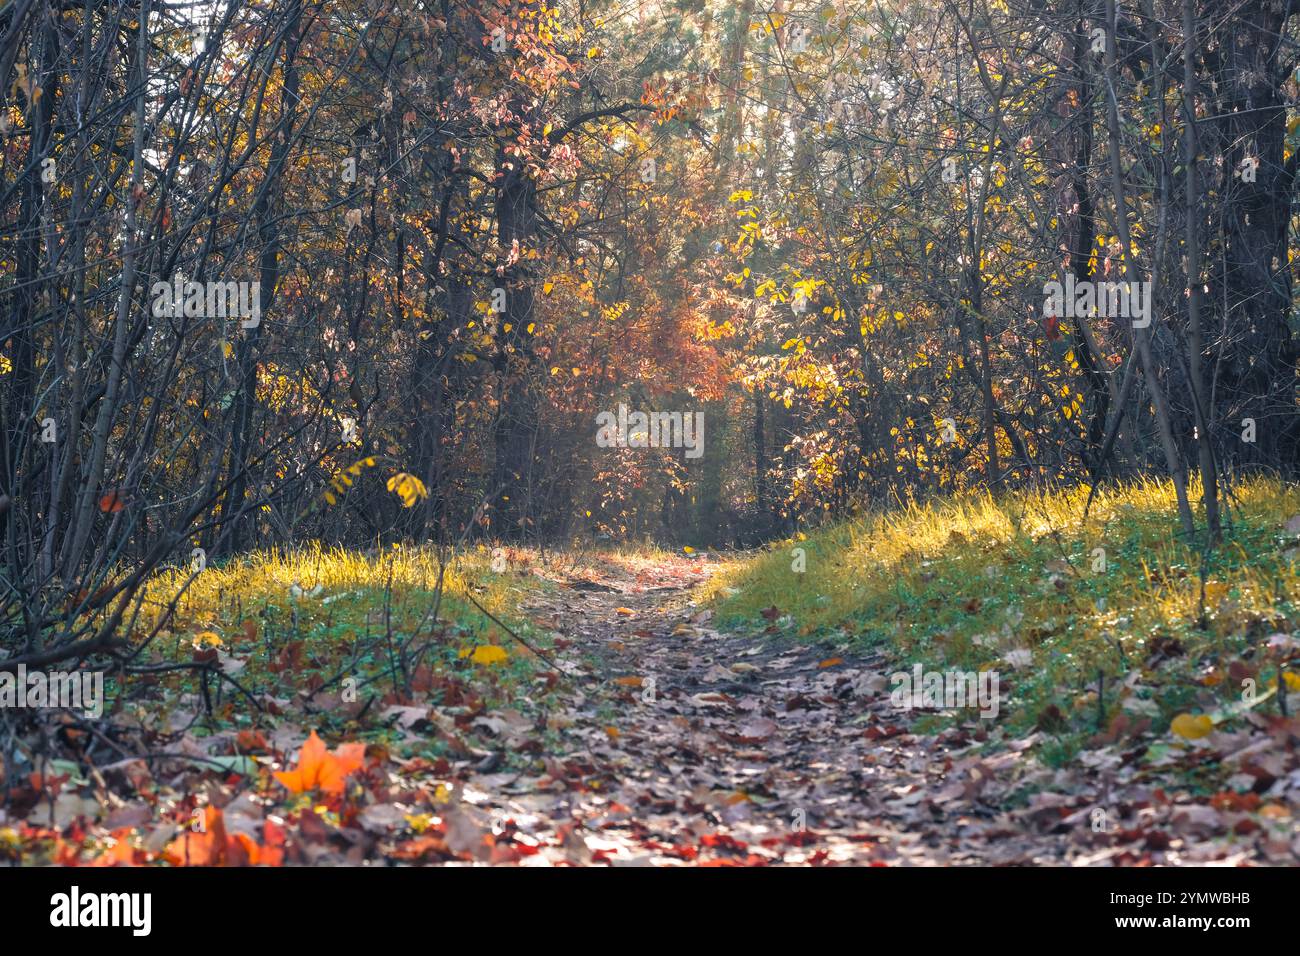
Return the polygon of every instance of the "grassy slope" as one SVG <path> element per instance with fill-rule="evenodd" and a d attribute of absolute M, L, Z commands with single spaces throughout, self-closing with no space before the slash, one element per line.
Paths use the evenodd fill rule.
<path fill-rule="evenodd" d="M 1224 545 L 1206 560 L 1178 540 L 1172 490 L 1166 483 L 1144 482 L 1097 493 L 1086 525 L 1081 520 L 1086 488 L 1045 495 L 969 496 L 862 517 L 777 546 L 715 578 L 709 586 L 721 624 L 764 625 L 761 610 L 777 607 L 780 626 L 807 638 L 842 635 L 888 648 L 906 666 L 919 662 L 932 670 L 994 668 L 1004 677 L 1002 718 L 1009 733 L 1023 733 L 1037 724 L 1053 732 L 1046 752 L 1065 757 L 1123 708 L 1132 716 L 1147 715 L 1160 733 L 1178 712 L 1215 714 L 1241 702 L 1243 674 L 1250 673 L 1263 694 L 1279 677 L 1262 645 L 1273 632 L 1294 630 L 1300 617 L 1291 597 L 1297 574 L 1296 536 L 1283 530 L 1288 519 L 1300 511 L 1300 489 L 1258 479 L 1237 488 Z M 793 572 L 794 547 L 806 550 L 806 572 Z M 1105 697 L 1099 709 L 1096 690 L 1099 670 L 1106 675 Z"/>
<path fill-rule="evenodd" d="M 512 562 L 504 573 L 492 573 L 487 549 L 470 552 L 445 570 L 441 601 L 434 616 L 439 568 L 435 551 L 404 546 L 372 554 L 314 545 L 291 551 L 257 552 L 199 574 L 184 592 L 175 615 L 150 648 L 156 661 L 190 660 L 196 650 L 216 648 L 242 664 L 235 677 L 251 692 L 285 696 L 345 674 L 356 680 L 357 698 L 386 697 L 406 682 L 394 679 L 394 663 L 403 644 L 430 646 L 418 659 L 435 678 L 452 677 L 493 698 L 528 678 L 534 669 L 517 643 L 465 598 L 468 591 L 484 607 L 535 646 L 546 646 L 546 637 L 534 633 L 517 609 L 521 598 L 544 583 Z M 172 602 L 190 575 L 169 570 L 151 580 L 145 608 L 155 615 Z M 347 725 L 351 708 L 337 708 L 336 720 L 326 710 L 321 724 L 340 732 L 366 729 Z M 222 695 L 234 705 L 225 713 L 238 724 L 252 720 L 247 707 L 226 688 Z M 167 682 L 173 691 L 197 689 L 187 672 Z M 286 651 L 301 641 L 300 655 L 285 669 Z M 148 634 L 154 627 L 147 614 L 136 626 L 137 633 Z M 478 649 L 499 645 L 506 654 L 487 653 Z M 339 693 L 340 682 L 326 689 Z"/>

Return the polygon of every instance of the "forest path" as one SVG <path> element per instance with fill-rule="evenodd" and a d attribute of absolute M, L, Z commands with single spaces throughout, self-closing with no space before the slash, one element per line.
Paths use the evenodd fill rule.
<path fill-rule="evenodd" d="M 526 602 L 523 610 L 557 637 L 555 661 L 567 675 L 551 700 L 565 703 L 546 717 L 560 744 L 555 753 L 541 755 L 549 774 L 548 792 L 529 801 L 542 818 L 520 828 L 543 830 L 565 818 L 581 821 L 544 841 L 569 847 L 572 862 L 655 865 L 867 864 L 896 865 L 1063 861 L 1071 840 L 1034 826 L 1034 811 L 1002 809 L 981 799 L 1008 791 L 1023 762 L 1015 746 L 987 759 L 973 754 L 970 726 L 928 735 L 913 733 L 911 716 L 890 705 L 887 661 L 842 647 L 793 641 L 774 632 L 743 637 L 710 627 L 710 613 L 692 604 L 689 590 L 717 567 L 699 560 L 606 563 L 595 580 L 579 580 Z"/>

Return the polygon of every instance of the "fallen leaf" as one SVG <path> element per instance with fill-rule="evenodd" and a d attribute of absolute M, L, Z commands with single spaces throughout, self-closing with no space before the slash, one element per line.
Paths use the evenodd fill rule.
<path fill-rule="evenodd" d="M 766 718 L 756 718 L 745 723 L 739 730 L 736 736 L 740 742 L 749 743 L 759 743 L 772 737 L 778 731 L 778 724 L 773 720 Z"/>
<path fill-rule="evenodd" d="M 471 659 L 473 663 L 485 666 L 503 662 L 508 659 L 508 654 L 505 649 L 495 645 L 482 645 L 474 649 Z"/>
<path fill-rule="evenodd" d="M 1007 652 L 1002 658 L 1014 668 L 1019 668 L 1027 666 L 1032 662 L 1033 655 L 1031 650 L 1027 649 L 1018 649 Z"/>
<path fill-rule="evenodd" d="M 1206 736 L 1213 731 L 1213 723 L 1210 717 L 1204 714 L 1196 716 L 1187 713 L 1183 713 L 1175 717 L 1171 723 L 1170 729 L 1175 735 L 1188 739 L 1198 739 Z"/>
<path fill-rule="evenodd" d="M 343 744 L 333 752 L 329 751 L 313 729 L 308 739 L 302 746 L 297 767 L 293 770 L 275 772 L 274 777 L 291 791 L 297 793 L 318 789 L 326 793 L 342 793 L 345 777 L 361 768 L 364 761 L 365 743 Z"/>

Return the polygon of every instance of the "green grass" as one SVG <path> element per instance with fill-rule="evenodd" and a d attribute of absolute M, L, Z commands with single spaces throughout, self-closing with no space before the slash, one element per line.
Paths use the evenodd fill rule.
<path fill-rule="evenodd" d="M 238 662 L 234 678 L 252 694 L 284 698 L 323 685 L 321 693 L 376 700 L 360 722 L 354 708 L 336 705 L 317 708 L 318 727 L 341 734 L 375 732 L 376 719 L 388 703 L 433 681 L 434 698 L 467 697 L 467 705 L 500 703 L 531 680 L 537 661 L 469 600 L 469 595 L 531 644 L 545 648 L 548 640 L 532 628 L 518 608 L 522 597 L 546 584 L 527 569 L 532 556 L 511 550 L 509 566 L 499 574 L 491 569 L 491 554 L 485 547 L 464 554 L 446 568 L 438 601 L 439 565 L 434 550 L 404 546 L 371 554 L 311 545 L 300 549 L 257 552 L 203 571 L 186 587 L 188 571 L 168 570 L 150 580 L 135 635 L 149 634 L 160 620 L 165 624 L 147 650 L 157 664 L 188 661 L 213 650 Z M 209 730 L 226 723 L 245 727 L 256 722 L 256 713 L 244 696 L 227 684 L 220 689 Z M 158 686 L 171 700 L 200 688 L 192 671 L 171 672 Z"/>
<path fill-rule="evenodd" d="M 929 670 L 996 668 L 1002 677 L 1004 697 L 999 722 L 1013 735 L 1046 724 L 1062 760 L 1119 713 L 1122 701 L 1132 717 L 1148 716 L 1160 732 L 1181 712 L 1216 714 L 1241 701 L 1241 668 L 1249 669 L 1261 695 L 1278 681 L 1277 664 L 1263 646 L 1270 633 L 1293 630 L 1300 615 L 1293 601 L 1300 541 L 1283 527 L 1300 509 L 1300 489 L 1269 480 L 1254 480 L 1235 488 L 1223 543 L 1209 555 L 1179 536 L 1172 490 L 1165 482 L 1145 481 L 1098 492 L 1086 523 L 1081 519 L 1087 488 L 997 497 L 973 494 L 859 517 L 774 546 L 714 577 L 705 589 L 721 625 L 766 627 L 774 606 L 779 629 L 809 639 L 836 637 L 888 649 L 902 668 L 920 662 Z M 795 572 L 796 548 L 804 548 L 806 571 Z M 1105 676 L 1104 700 L 1097 698 L 1098 674 Z M 1235 660 L 1237 677 L 1227 675 Z"/>

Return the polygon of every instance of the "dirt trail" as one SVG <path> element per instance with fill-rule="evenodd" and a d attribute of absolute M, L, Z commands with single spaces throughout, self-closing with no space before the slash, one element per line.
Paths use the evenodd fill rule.
<path fill-rule="evenodd" d="M 605 566 L 602 577 L 524 605 L 537 622 L 562 635 L 555 657 L 572 679 L 573 696 L 566 710 L 548 716 L 562 743 L 557 753 L 543 757 L 552 779 L 569 785 L 562 797 L 538 809 L 546 816 L 579 818 L 580 829 L 564 829 L 565 843 L 593 861 L 632 864 L 886 863 L 941 864 L 1059 859 L 1069 844 L 1062 836 L 1032 833 L 1026 822 L 978 805 L 978 796 L 998 778 L 1015 774 L 1019 753 L 982 760 L 962 754 L 974 743 L 962 729 L 924 737 L 909 732 L 910 719 L 890 704 L 884 659 L 851 655 L 847 648 L 793 642 L 773 634 L 744 637 L 720 632 L 710 626 L 709 613 L 692 605 L 689 589 L 711 570 L 698 561 L 641 567 Z"/>
<path fill-rule="evenodd" d="M 492 774 L 469 779 L 507 838 L 497 842 L 493 862 L 637 865 L 1138 865 L 1293 863 L 1300 850 L 1286 808 L 1249 793 L 1192 791 L 1185 784 L 1187 769 L 1218 756 L 1193 750 L 1144 761 L 1150 740 L 1119 719 L 1062 767 L 1047 766 L 1043 758 L 1055 739 L 1038 732 L 1017 738 L 973 708 L 958 722 L 927 719 L 891 703 L 893 663 L 851 641 L 815 644 L 785 638 L 777 610 L 765 632 L 742 635 L 720 631 L 691 599 L 691 589 L 714 569 L 701 561 L 607 562 L 596 579 L 565 582 L 558 591 L 532 597 L 523 609 L 556 636 L 555 662 L 567 675 L 548 693 L 546 713 L 524 700 L 506 730 L 506 746 L 528 751 L 543 772 Z M 1262 785 L 1284 774 L 1260 767 L 1269 738 L 1256 727 L 1224 739 L 1227 756 Z M 1015 674 L 1002 674 L 1000 700 L 1015 700 Z"/>

